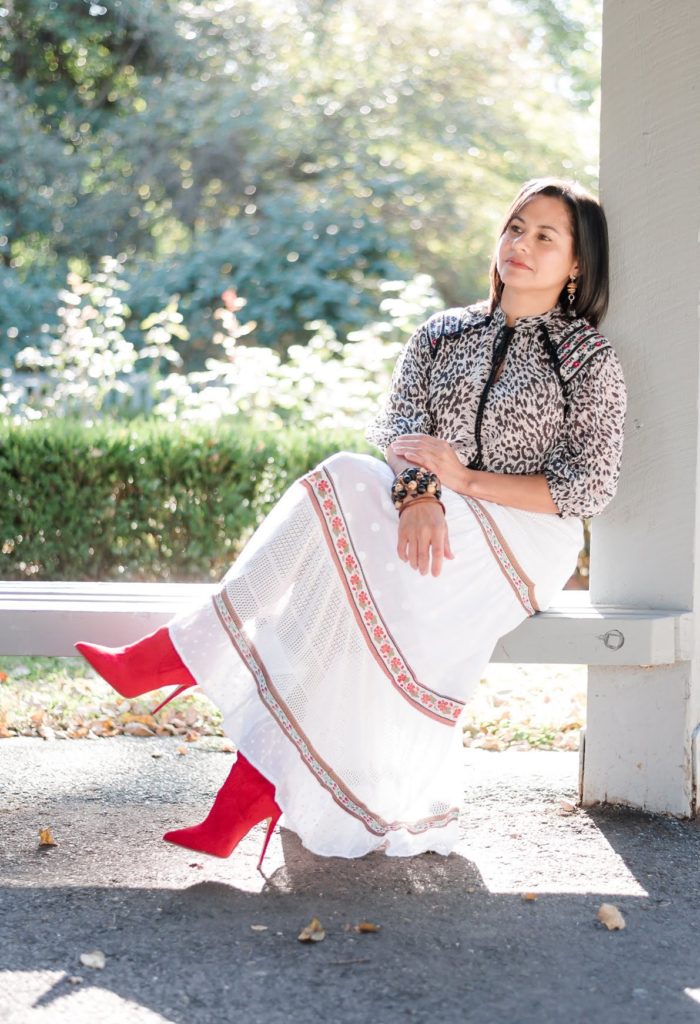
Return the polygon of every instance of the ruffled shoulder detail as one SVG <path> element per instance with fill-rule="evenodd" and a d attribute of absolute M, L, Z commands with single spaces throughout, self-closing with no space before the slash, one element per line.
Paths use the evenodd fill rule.
<path fill-rule="evenodd" d="M 443 340 L 455 337 L 462 333 L 466 328 L 479 325 L 485 322 L 487 318 L 485 303 L 479 303 L 466 307 L 455 307 L 433 315 L 426 321 L 425 328 L 433 356 Z"/>
<path fill-rule="evenodd" d="M 612 349 L 611 343 L 584 319 L 578 319 L 572 323 L 557 345 L 557 353 L 559 360 L 559 369 L 563 383 L 569 383 L 592 358 L 601 353 Z"/>

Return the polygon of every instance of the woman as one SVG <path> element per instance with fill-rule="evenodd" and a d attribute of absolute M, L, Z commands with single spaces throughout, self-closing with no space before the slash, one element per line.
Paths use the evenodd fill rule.
<path fill-rule="evenodd" d="M 387 461 L 340 452 L 293 485 L 264 521 L 211 600 L 132 646 L 113 651 L 81 643 L 77 647 L 119 692 L 130 697 L 164 684 L 199 685 L 223 711 L 224 726 L 241 752 L 205 823 L 166 834 L 167 841 L 226 857 L 254 823 L 270 818 L 266 844 L 280 812 L 310 851 L 351 858 L 381 847 L 389 856 L 451 851 L 456 839 L 461 786 L 461 713 L 498 639 L 552 600 L 574 568 L 583 538 L 580 517 L 599 513 L 615 493 L 622 447 L 625 393 L 621 369 L 612 348 L 596 329 L 608 305 L 608 267 L 606 219 L 598 202 L 572 183 L 543 178 L 524 185 L 507 214 L 492 265 L 490 302 L 433 316 L 412 335 L 397 365 L 387 406 L 367 432 Z"/>

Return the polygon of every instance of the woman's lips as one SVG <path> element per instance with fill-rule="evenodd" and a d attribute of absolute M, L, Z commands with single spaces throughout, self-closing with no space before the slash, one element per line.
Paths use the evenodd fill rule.
<path fill-rule="evenodd" d="M 507 262 L 513 266 L 517 268 L 525 269 L 530 270 L 531 268 L 525 264 L 519 261 L 510 258 Z"/>

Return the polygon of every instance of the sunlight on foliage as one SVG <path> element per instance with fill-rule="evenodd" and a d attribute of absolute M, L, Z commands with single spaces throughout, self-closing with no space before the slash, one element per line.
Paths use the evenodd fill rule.
<path fill-rule="evenodd" d="M 171 343 L 173 337 L 187 338 L 175 299 L 164 310 L 143 322 L 143 347 L 138 347 L 123 335 L 130 310 L 123 297 L 129 286 L 123 279 L 118 261 L 104 257 L 98 272 L 85 280 L 76 272 L 68 274 L 67 287 L 59 292 L 58 327 L 45 352 L 31 346 L 20 350 L 15 359 L 14 372 L 3 371 L 4 378 L 0 395 L 0 413 L 12 416 L 16 421 L 39 418 L 56 413 L 86 418 L 109 409 L 130 410 L 136 401 L 136 382 L 142 382 L 145 375 L 154 386 L 163 364 L 179 364 L 181 360 Z"/>
<path fill-rule="evenodd" d="M 286 361 L 269 349 L 240 346 L 237 340 L 247 332 L 249 326 L 239 324 L 234 312 L 226 308 L 217 312 L 223 329 L 213 339 L 223 350 L 223 359 L 208 359 L 206 372 L 169 375 L 156 389 L 164 396 L 153 412 L 171 419 L 215 419 L 221 416 L 242 415 L 263 427 L 293 423 L 312 423 L 317 427 L 351 428 L 372 415 L 387 390 L 393 366 L 410 330 L 441 305 L 429 278 L 420 275 L 411 282 L 383 282 L 385 297 L 379 307 L 387 319 L 350 333 L 343 345 L 329 325 L 319 320 L 306 325 L 313 333 L 307 345 L 291 345 Z"/>
<path fill-rule="evenodd" d="M 138 324 L 176 295 L 190 342 L 177 348 L 187 370 L 203 370 L 213 351 L 214 314 L 221 292 L 232 286 L 248 300 L 247 313 L 257 323 L 256 342 L 281 353 L 307 340 L 306 322 L 325 321 L 339 338 L 379 318 L 380 281 L 429 273 L 448 307 L 483 298 L 494 230 L 505 206 L 525 178 L 556 173 L 596 186 L 602 0 L 335 0 L 173 0 L 159 3 L 24 0 L 0 5 L 0 102 L 3 108 L 0 205 L 0 362 L 7 368 L 22 347 L 44 352 L 58 325 L 56 296 L 75 257 L 94 268 L 105 253 L 122 260 L 130 287 L 125 337 L 138 333 Z"/>
<path fill-rule="evenodd" d="M 138 345 L 124 337 L 126 306 L 123 295 L 127 289 L 118 262 L 105 259 L 99 272 L 86 280 L 73 272 L 61 294 L 60 327 L 45 353 L 30 347 L 18 352 L 13 373 L 6 373 L 0 392 L 0 411 L 18 423 L 57 414 L 90 422 L 104 411 L 125 415 L 143 413 L 173 421 L 209 421 L 243 415 L 251 424 L 266 427 L 308 423 L 320 428 L 352 428 L 375 412 L 387 389 L 395 360 L 410 331 L 441 305 L 430 278 L 422 274 L 411 281 L 384 281 L 380 286 L 384 297 L 379 305 L 385 319 L 348 334 L 343 344 L 329 325 L 320 320 L 306 325 L 312 333 L 308 345 L 291 345 L 285 359 L 272 349 L 241 343 L 249 336 L 254 337 L 255 322 L 240 323 L 238 315 L 246 303 L 232 288 L 223 293 L 223 306 L 214 313 L 220 329 L 212 338 L 222 356 L 207 360 L 205 371 L 183 372 L 172 339 L 187 340 L 176 299 L 141 323 L 142 339 Z"/>

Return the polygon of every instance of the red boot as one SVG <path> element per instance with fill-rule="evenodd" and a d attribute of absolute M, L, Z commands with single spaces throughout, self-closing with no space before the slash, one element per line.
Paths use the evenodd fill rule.
<path fill-rule="evenodd" d="M 75 643 L 76 649 L 101 676 L 122 696 L 132 698 L 166 685 L 178 685 L 177 690 L 154 710 L 153 714 L 186 689 L 198 684 L 182 661 L 171 641 L 168 629 L 164 626 L 153 633 L 128 646 L 113 648 L 82 642 Z"/>
<path fill-rule="evenodd" d="M 272 832 L 282 812 L 274 799 L 275 793 L 274 786 L 239 753 L 231 771 L 216 797 L 213 805 L 205 820 L 198 825 L 168 832 L 162 837 L 167 841 L 197 851 L 224 858 L 229 856 L 244 837 L 255 825 L 269 817 L 270 821 L 258 865 L 260 870 Z"/>

